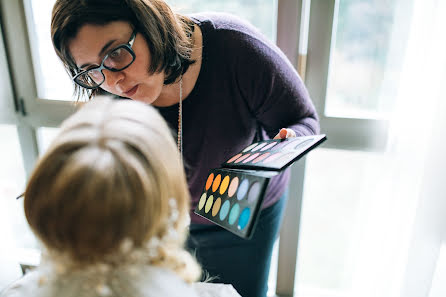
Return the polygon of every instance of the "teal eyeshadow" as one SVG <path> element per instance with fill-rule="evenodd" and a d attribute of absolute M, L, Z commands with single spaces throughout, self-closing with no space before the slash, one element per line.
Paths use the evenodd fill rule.
<path fill-rule="evenodd" d="M 246 226 L 249 221 L 250 216 L 250 212 L 251 212 L 249 208 L 245 208 L 242 212 L 239 219 L 238 228 L 241 230 L 243 230 Z"/>
<path fill-rule="evenodd" d="M 230 202 L 228 200 L 226 201 L 225 201 L 221 207 L 219 216 L 220 220 L 224 220 L 228 214 L 230 206 Z"/>
<path fill-rule="evenodd" d="M 232 225 L 234 224 L 237 219 L 239 214 L 240 208 L 239 204 L 236 203 L 232 208 L 230 213 L 229 216 L 229 224 Z"/>

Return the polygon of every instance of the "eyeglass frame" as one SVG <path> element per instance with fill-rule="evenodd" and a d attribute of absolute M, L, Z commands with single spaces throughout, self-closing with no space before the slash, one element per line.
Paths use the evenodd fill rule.
<path fill-rule="evenodd" d="M 118 72 L 124 70 L 134 63 L 134 59 L 135 61 L 136 56 L 132 48 L 133 45 L 136 38 L 137 31 L 134 29 L 130 38 L 128 42 L 124 44 L 121 44 L 109 51 L 104 57 L 100 65 L 80 72 L 74 76 L 72 78 L 73 82 L 80 86 L 84 88 L 93 90 L 99 88 L 105 81 L 105 76 L 102 69 L 106 69 L 113 72 Z M 129 64 L 122 68 L 118 69 L 114 68 L 110 68 L 104 65 L 105 60 L 111 55 L 109 54 L 120 48 L 126 48 L 132 56 L 132 60 Z M 76 81 L 77 78 L 82 75 L 93 70 L 99 70 L 102 75 L 104 79 L 101 83 L 94 87 L 91 87 L 85 86 Z"/>

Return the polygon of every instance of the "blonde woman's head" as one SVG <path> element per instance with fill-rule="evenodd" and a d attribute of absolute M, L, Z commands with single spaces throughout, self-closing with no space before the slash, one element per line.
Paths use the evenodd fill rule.
<path fill-rule="evenodd" d="M 107 97 L 99 97 L 84 106 L 62 124 L 60 132 L 34 170 L 25 191 L 25 214 L 32 229 L 49 250 L 66 254 L 74 261 L 80 263 L 93 263 L 102 261 L 105 257 L 118 253 L 124 240 L 130 240 L 135 248 L 142 247 L 153 237 L 162 238 L 169 230 L 169 216 L 172 210 L 168 200 L 175 199 L 178 210 L 178 218 L 173 226 L 178 236 L 168 242 L 164 242 L 158 258 L 152 261 L 155 265 L 168 266 L 176 270 L 186 280 L 191 281 L 198 277 L 198 266 L 182 248 L 184 243 L 189 216 L 189 194 L 183 168 L 177 148 L 167 124 L 153 107 L 138 102 L 127 100 L 113 100 Z"/>

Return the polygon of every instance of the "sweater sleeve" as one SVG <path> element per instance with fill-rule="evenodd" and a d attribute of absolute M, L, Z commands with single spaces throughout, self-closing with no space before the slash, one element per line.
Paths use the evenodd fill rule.
<path fill-rule="evenodd" d="M 298 136 L 318 134 L 320 129 L 317 113 L 304 84 L 297 72 L 280 49 L 261 36 L 238 32 L 233 40 L 238 43 L 236 70 L 236 79 L 239 89 L 251 112 L 264 129 L 271 139 L 278 133 L 280 128 L 292 128 Z"/>

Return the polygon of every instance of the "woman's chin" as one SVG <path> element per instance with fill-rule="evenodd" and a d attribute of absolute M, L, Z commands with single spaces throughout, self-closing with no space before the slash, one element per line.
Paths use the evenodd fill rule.
<path fill-rule="evenodd" d="M 132 96 L 132 98 L 129 98 L 135 101 L 137 101 L 152 105 L 154 105 L 154 103 L 156 100 L 156 99 L 149 97 Z"/>

